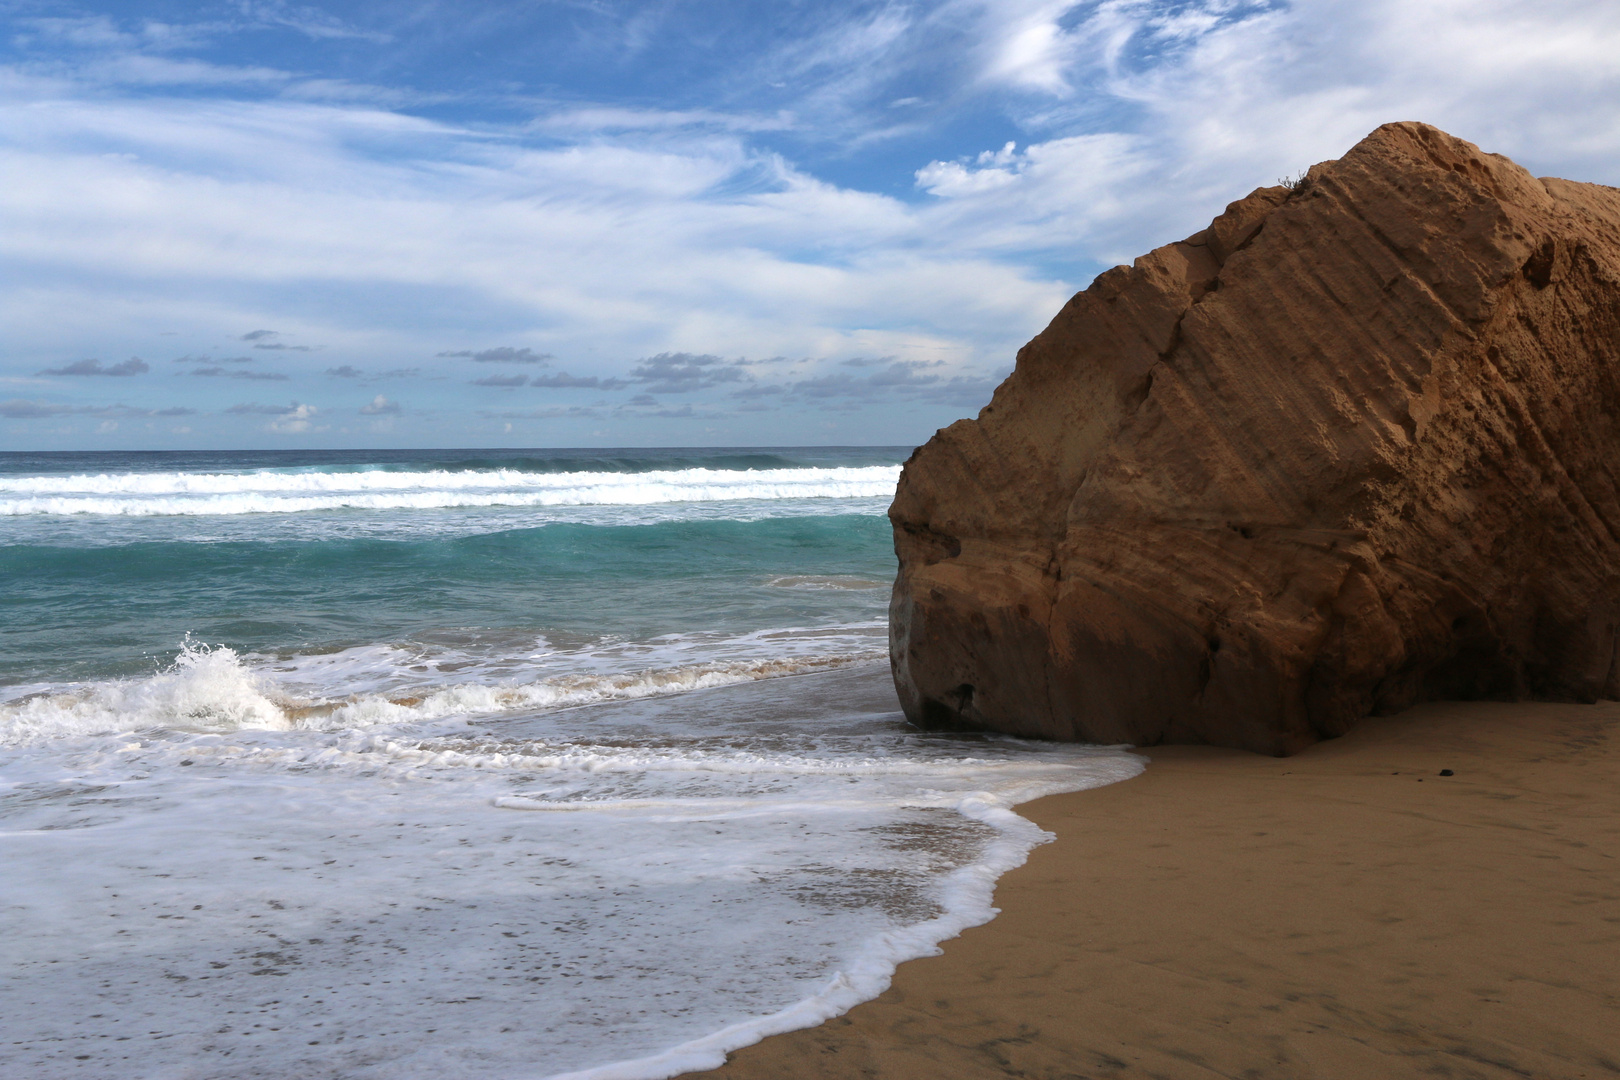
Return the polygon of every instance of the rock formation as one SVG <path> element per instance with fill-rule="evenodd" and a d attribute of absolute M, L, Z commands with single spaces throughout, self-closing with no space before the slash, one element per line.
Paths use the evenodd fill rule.
<path fill-rule="evenodd" d="M 1298 185 L 1263 188 L 1232 204 L 1206 230 L 1100 275 L 1018 354 L 1016 369 L 977 417 L 944 428 L 906 463 L 891 513 L 900 568 L 891 606 L 891 657 L 902 704 L 914 723 L 1103 743 L 1200 742 L 1282 755 L 1423 699 L 1496 697 L 1588 701 L 1620 695 L 1620 189 L 1532 176 L 1514 163 L 1421 123 L 1384 125 L 1339 160 L 1315 165 Z"/>

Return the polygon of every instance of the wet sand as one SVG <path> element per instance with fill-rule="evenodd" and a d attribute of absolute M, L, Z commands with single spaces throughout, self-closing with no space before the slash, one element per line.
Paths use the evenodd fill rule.
<path fill-rule="evenodd" d="M 1195 1078 L 1620 1077 L 1620 705 L 1446 703 L 1364 723 L 1349 735 L 1284 760 L 1203 748 L 1157 748 L 1145 775 L 1110 787 L 1028 803 L 1019 811 L 1059 836 L 998 886 L 999 918 L 944 945 L 944 955 L 903 965 L 887 994 L 817 1028 L 781 1035 L 737 1052 L 713 1080 L 794 1080 L 1139 1077 Z"/>

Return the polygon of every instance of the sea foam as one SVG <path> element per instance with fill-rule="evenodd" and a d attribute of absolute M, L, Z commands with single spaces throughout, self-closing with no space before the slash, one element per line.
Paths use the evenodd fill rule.
<path fill-rule="evenodd" d="M 62 737 L 104 734 L 149 727 L 163 727 L 189 731 L 284 730 L 294 726 L 286 711 L 292 702 L 280 697 L 266 679 L 245 667 L 235 651 L 225 646 L 212 648 L 187 640 L 170 666 L 147 678 L 105 680 L 75 687 L 37 690 L 0 704 L 0 744 L 13 746 Z"/>
<path fill-rule="evenodd" d="M 577 653 L 567 658 L 572 671 L 520 681 L 508 674 L 503 682 L 482 682 L 476 661 L 439 658 L 435 667 L 457 668 L 458 681 L 446 685 L 400 669 L 426 666 L 400 663 L 400 649 L 356 648 L 359 658 L 338 654 L 249 665 L 234 649 L 185 640 L 173 662 L 151 676 L 97 681 L 73 687 L 29 687 L 0 705 L 0 745 L 22 745 L 52 738 L 104 734 L 160 728 L 194 732 L 354 730 L 452 717 L 570 708 L 609 701 L 649 698 L 842 667 L 877 659 L 883 654 L 859 635 L 778 631 L 777 654 L 625 668 L 628 659 L 689 654 L 680 641 L 666 642 L 663 649 L 610 650 L 617 656 L 595 658 L 603 670 L 581 670 L 591 658 Z M 331 698 L 311 688 L 310 681 L 286 685 L 276 673 L 321 673 L 330 687 L 333 673 L 345 675 L 352 686 L 359 668 L 371 667 L 371 682 L 392 688 Z M 712 635 L 700 640 L 706 652 L 722 654 L 739 643 Z M 763 634 L 741 635 L 741 642 L 755 643 Z M 378 664 L 378 651 L 393 660 Z"/>
<path fill-rule="evenodd" d="M 629 473 L 592 472 L 538 473 L 509 469 L 413 472 L 378 470 L 328 472 L 263 470 L 235 473 L 129 473 L 59 476 L 0 476 L 0 516 L 83 514 L 137 516 L 291 513 L 338 509 L 391 510 L 497 507 L 639 506 L 666 503 L 759 500 L 876 498 L 893 494 L 899 466 L 871 466 L 742 470 L 697 468 Z"/>
<path fill-rule="evenodd" d="M 216 704 L 206 724 L 57 738 L 0 760 L 0 837 L 8 867 L 0 902 L 25 933 L 8 934 L 0 1003 L 9 1031 L 0 1066 L 42 1080 L 88 1074 L 147 1080 L 172 1075 L 177 1062 L 219 1080 L 318 1074 L 393 1080 L 422 1076 L 652 1080 L 719 1064 L 726 1052 L 771 1033 L 816 1023 L 882 991 L 898 962 L 937 951 L 939 941 L 993 916 L 992 883 L 1047 836 L 1009 808 L 1029 798 L 1126 779 L 1142 762 L 1123 751 L 916 733 L 893 714 L 883 667 L 869 665 L 666 696 L 551 710 L 335 730 L 230 725 Z M 242 658 L 196 648 L 165 677 L 171 702 L 196 701 L 180 684 L 194 678 L 275 699 Z"/>
<path fill-rule="evenodd" d="M 444 451 L 379 459 L 340 453 L 11 458 L 0 488 L 11 654 L 0 672 L 0 1016 L 0 1075 L 161 1080 L 185 1069 L 219 1080 L 272 1076 L 502 1080 L 560 1075 L 647 1080 L 705 1066 L 760 1035 L 816 1022 L 882 990 L 894 965 L 991 914 L 992 881 L 1045 836 L 1009 809 L 1026 799 L 1128 778 L 1142 763 L 1123 751 L 916 731 L 895 710 L 882 609 L 893 558 L 883 515 L 905 450 L 754 454 L 679 452 L 483 456 Z M 188 630 L 235 647 L 175 642 Z"/>

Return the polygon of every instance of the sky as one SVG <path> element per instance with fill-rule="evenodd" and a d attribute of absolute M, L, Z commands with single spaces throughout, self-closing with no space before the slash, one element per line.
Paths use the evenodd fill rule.
<path fill-rule="evenodd" d="M 1545 174 L 1620 185 L 1620 5 L 1611 0 L 1187 0 L 938 0 L 934 2 L 615 0 L 54 3 L 0 0 L 0 450 L 363 447 L 833 445 L 909 444 L 982 407 L 1024 343 L 1100 271 L 1199 230 L 1231 200 L 1343 153 L 1382 122 L 1422 119 Z"/>

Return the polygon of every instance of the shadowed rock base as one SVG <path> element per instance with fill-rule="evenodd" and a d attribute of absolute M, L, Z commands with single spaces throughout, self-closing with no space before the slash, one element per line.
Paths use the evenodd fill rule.
<path fill-rule="evenodd" d="M 997 887 L 998 918 L 945 944 L 943 956 L 902 965 L 889 992 L 818 1028 L 782 1035 L 738 1052 L 713 1080 L 1113 1080 L 1247 1078 L 1251 1080 L 1417 1080 L 1421 1078 L 1578 1080 L 1620 1076 L 1620 827 L 1620 705 L 1425 704 L 1396 720 L 1372 719 L 1347 736 L 1283 759 L 1198 747 L 1165 747 L 1137 780 L 1029 804 L 1019 810 L 1059 835 Z"/>
<path fill-rule="evenodd" d="M 907 462 L 891 512 L 900 567 L 891 610 L 891 657 L 901 702 L 914 723 L 1107 743 L 1211 743 L 1282 755 L 1426 699 L 1591 700 L 1620 696 L 1620 431 L 1620 189 L 1544 178 L 1424 124 L 1383 126 L 1339 160 L 1316 165 L 1296 188 L 1262 188 L 1232 206 L 1206 230 L 1101 275 L 1019 353 L 1016 369 L 977 418 L 946 427 Z"/>

